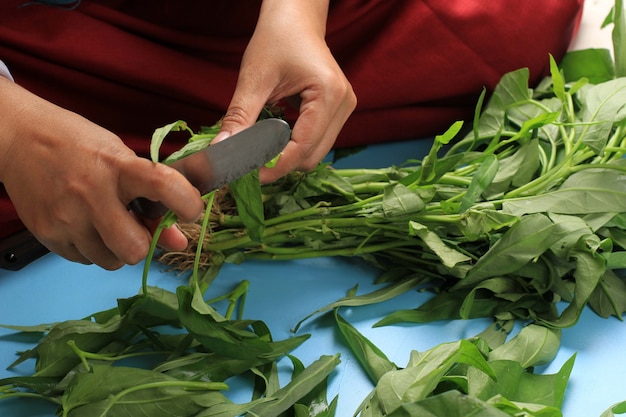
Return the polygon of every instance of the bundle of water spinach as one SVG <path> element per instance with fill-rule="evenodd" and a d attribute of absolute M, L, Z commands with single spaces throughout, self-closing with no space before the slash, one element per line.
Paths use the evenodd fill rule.
<path fill-rule="evenodd" d="M 492 317 L 501 320 L 522 319 L 557 328 L 574 325 L 586 304 L 603 317 L 620 317 L 626 308 L 626 283 L 614 272 L 626 266 L 626 162 L 622 157 L 626 149 L 626 78 L 616 78 L 593 84 L 586 78 L 567 81 L 551 56 L 551 76 L 535 89 L 529 88 L 526 68 L 504 75 L 485 108 L 481 98 L 469 133 L 459 122 L 434 140 L 430 153 L 421 160 L 409 160 L 404 165 L 378 169 L 334 169 L 326 163 L 309 173 L 293 173 L 272 184 L 260 186 L 254 174 L 233 183 L 211 206 L 209 230 L 200 241 L 204 266 L 217 271 L 223 262 L 241 262 L 247 259 L 283 260 L 327 256 L 359 256 L 383 270 L 378 282 L 387 284 L 375 293 L 348 297 L 326 308 L 377 302 L 416 288 L 431 288 L 437 295 L 416 309 L 396 312 L 381 320 L 379 325 L 463 318 Z M 188 255 L 164 253 L 160 261 L 184 269 L 196 260 L 196 248 Z M 189 234 L 198 241 L 199 232 L 192 230 Z M 568 303 L 560 313 L 557 302 Z"/>
<path fill-rule="evenodd" d="M 621 317 L 626 309 L 626 284 L 618 272 L 626 266 L 626 163 L 622 157 L 626 149 L 626 78 L 614 77 L 611 65 L 606 65 L 607 72 L 592 79 L 578 76 L 588 60 L 608 62 L 604 53 L 592 50 L 569 55 L 563 70 L 550 58 L 551 76 L 535 89 L 529 88 L 526 68 L 505 74 L 485 107 L 481 96 L 470 131 L 459 122 L 434 140 L 430 153 L 421 159 L 382 169 L 334 169 L 327 163 L 308 173 L 292 173 L 278 182 L 261 186 L 253 173 L 218 193 L 202 223 L 185 229 L 199 243 L 190 254 L 164 253 L 160 261 L 183 270 L 203 264 L 207 286 L 225 262 L 241 262 L 247 259 L 284 260 L 323 256 L 357 256 L 381 269 L 379 290 L 359 296 L 354 288 L 347 296 L 310 314 L 380 302 L 412 290 L 432 289 L 434 297 L 413 309 L 393 312 L 376 325 L 483 317 L 494 318 L 498 323 L 475 339 L 440 345 L 426 352 L 414 352 L 405 368 L 398 367 L 336 313 L 337 325 L 376 387 L 357 411 L 361 416 L 448 415 L 453 411 L 460 415 L 559 415 L 574 357 L 567 361 L 556 375 L 534 375 L 532 367 L 550 362 L 559 350 L 560 328 L 574 325 L 587 305 L 602 317 Z M 514 321 L 524 324 L 518 336 L 504 343 Z M 623 404 L 612 407 L 616 413 Z"/>

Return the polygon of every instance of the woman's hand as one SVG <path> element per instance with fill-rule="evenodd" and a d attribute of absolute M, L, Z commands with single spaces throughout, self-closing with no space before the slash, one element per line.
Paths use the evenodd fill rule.
<path fill-rule="evenodd" d="M 309 170 L 315 167 L 326 155 L 333 145 L 343 125 L 356 106 L 356 98 L 350 84 L 336 62 L 325 42 L 325 31 L 328 8 L 328 0 L 263 0 L 257 26 L 243 57 L 237 86 L 223 121 L 222 129 L 218 141 L 254 124 L 264 106 L 285 98 L 298 97 L 299 116 L 293 128 L 292 137 L 277 165 L 271 169 L 263 168 L 260 173 L 262 182 L 270 182 L 294 170 Z"/>
<path fill-rule="evenodd" d="M 198 191 L 176 170 L 138 157 L 114 134 L 75 114 L 39 98 L 0 76 L 0 177 L 21 219 L 34 236 L 52 251 L 70 260 L 87 264 L 94 263 L 106 269 L 116 269 L 125 264 L 137 264 L 147 255 L 155 223 L 140 220 L 126 208 L 128 203 L 139 196 L 162 202 L 176 213 L 182 221 L 192 221 L 200 215 L 203 205 Z M 171 249 L 183 249 L 187 241 L 178 229 L 170 228 L 162 234 L 160 244 Z"/>

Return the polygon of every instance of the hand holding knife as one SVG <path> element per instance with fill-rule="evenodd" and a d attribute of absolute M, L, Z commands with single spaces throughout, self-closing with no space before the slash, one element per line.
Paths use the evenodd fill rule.
<path fill-rule="evenodd" d="M 260 121 L 254 125 L 222 141 L 185 157 L 169 165 L 180 172 L 203 194 L 219 188 L 264 165 L 280 154 L 289 141 L 291 133 L 289 125 L 283 120 L 273 118 Z M 26 230 L 0 240 L 0 269 L 17 270 L 44 255 L 49 251 Z M 139 216 L 150 219 L 158 219 L 168 210 L 163 204 L 140 197 L 129 203 L 129 208 Z"/>

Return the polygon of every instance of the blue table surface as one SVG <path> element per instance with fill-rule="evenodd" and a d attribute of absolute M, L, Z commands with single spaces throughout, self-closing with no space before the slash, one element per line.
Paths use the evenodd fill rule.
<path fill-rule="evenodd" d="M 378 273 L 374 268 L 355 259 L 321 258 L 286 262 L 246 262 L 240 265 L 226 265 L 210 289 L 210 295 L 221 295 L 244 279 L 250 281 L 244 317 L 262 320 L 268 324 L 276 340 L 290 337 L 293 326 L 310 313 L 345 295 L 347 290 L 358 284 L 360 294 L 375 289 L 373 282 Z M 142 265 L 128 266 L 114 272 L 105 271 L 97 267 L 70 263 L 52 253 L 16 272 L 0 271 L 0 324 L 31 325 L 79 318 L 114 306 L 117 299 L 137 295 L 141 281 Z M 626 325 L 615 318 L 602 319 L 586 308 L 578 324 L 563 331 L 560 352 L 551 364 L 537 371 L 541 373 L 555 373 L 574 352 L 577 357 L 567 390 L 563 411 L 566 417 L 597 417 L 614 403 L 626 400 L 626 389 L 623 384 L 623 377 L 626 373 Z M 342 314 L 400 367 L 408 363 L 410 350 L 427 350 L 438 344 L 473 336 L 490 324 L 488 320 L 449 321 L 418 325 L 407 325 L 372 328 L 373 323 L 394 310 L 416 307 L 430 296 L 424 293 L 411 292 L 387 302 L 365 307 L 342 310 Z M 329 382 L 329 397 L 339 394 L 337 417 L 352 416 L 361 401 L 373 388 L 360 366 L 344 345 L 331 320 L 321 315 L 306 322 L 297 334 L 312 334 L 311 338 L 292 353 L 307 365 L 322 355 L 341 353 L 341 362 Z M 406 158 L 421 158 L 428 150 L 430 141 L 421 140 L 372 146 L 365 151 L 337 163 L 336 167 L 383 167 L 403 162 Z M 0 329 L 0 377 L 26 375 L 33 371 L 34 362 L 29 361 L 12 370 L 5 369 L 16 357 L 16 352 L 32 347 L 32 342 L 10 330 Z M 0 401 L 0 416 L 23 417 L 53 417 L 55 409 L 51 404 L 20 400 Z M 186 282 L 185 278 L 164 270 L 162 265 L 153 265 L 149 284 L 172 290 Z M 246 402 L 248 393 L 233 392 L 231 399 Z"/>

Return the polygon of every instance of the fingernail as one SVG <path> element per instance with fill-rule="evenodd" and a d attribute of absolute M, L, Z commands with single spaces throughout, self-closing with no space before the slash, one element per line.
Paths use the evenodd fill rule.
<path fill-rule="evenodd" d="M 222 131 L 218 133 L 212 141 L 212 143 L 217 143 L 231 136 L 229 132 L 225 131 Z"/>

